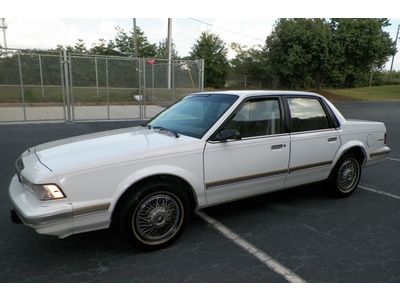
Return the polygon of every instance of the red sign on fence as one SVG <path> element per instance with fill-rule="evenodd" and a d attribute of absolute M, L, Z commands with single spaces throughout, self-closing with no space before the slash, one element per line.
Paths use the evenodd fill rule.
<path fill-rule="evenodd" d="M 147 59 L 147 63 L 150 64 L 155 64 L 156 62 L 156 60 L 154 59 Z"/>

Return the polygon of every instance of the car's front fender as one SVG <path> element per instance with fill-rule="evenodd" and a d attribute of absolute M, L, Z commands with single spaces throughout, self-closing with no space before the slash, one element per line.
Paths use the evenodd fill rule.
<path fill-rule="evenodd" d="M 162 165 L 155 165 L 143 168 L 136 171 L 125 178 L 119 185 L 114 196 L 116 200 L 112 205 L 112 211 L 115 206 L 118 200 L 129 188 L 142 180 L 153 176 L 162 175 L 168 175 L 172 176 L 177 177 L 187 182 L 192 188 L 195 194 L 198 207 L 205 205 L 206 201 L 204 189 L 204 184 L 201 177 L 197 176 L 186 169 L 178 166 L 164 164 Z"/>

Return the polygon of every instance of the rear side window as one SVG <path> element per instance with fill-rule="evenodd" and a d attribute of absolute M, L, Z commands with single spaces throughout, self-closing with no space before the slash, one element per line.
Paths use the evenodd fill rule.
<path fill-rule="evenodd" d="M 296 132 L 318 130 L 330 128 L 330 124 L 327 116 L 322 106 L 318 99 L 310 98 L 288 98 L 288 103 L 290 111 L 291 119 L 291 131 Z"/>

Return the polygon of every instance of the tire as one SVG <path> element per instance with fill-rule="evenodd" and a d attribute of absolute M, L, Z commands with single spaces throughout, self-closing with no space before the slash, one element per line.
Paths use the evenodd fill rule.
<path fill-rule="evenodd" d="M 340 158 L 331 173 L 327 181 L 328 187 L 331 192 L 334 196 L 341 197 L 346 197 L 352 194 L 357 187 L 361 177 L 361 163 L 359 157 L 351 153 L 349 153 Z"/>
<path fill-rule="evenodd" d="M 153 183 L 148 183 L 140 187 L 126 199 L 125 203 L 121 206 L 121 210 L 118 214 L 119 232 L 126 238 L 132 242 L 136 246 L 145 250 L 156 250 L 167 246 L 174 242 L 182 233 L 187 224 L 189 215 L 189 203 L 186 195 L 182 190 L 167 182 L 155 182 Z"/>

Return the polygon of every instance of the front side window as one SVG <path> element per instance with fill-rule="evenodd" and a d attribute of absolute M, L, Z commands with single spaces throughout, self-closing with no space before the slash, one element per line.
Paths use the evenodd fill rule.
<path fill-rule="evenodd" d="M 152 120 L 149 124 L 151 127 L 155 127 L 159 126 L 177 133 L 197 138 L 201 138 L 215 123 L 239 97 L 238 95 L 220 94 L 197 94 L 184 97 L 183 99 L 161 113 Z"/>
<path fill-rule="evenodd" d="M 325 112 L 318 99 L 310 98 L 289 98 L 288 103 L 290 111 L 291 119 L 291 131 L 296 132 L 318 130 L 330 128 L 329 121 Z"/>
<path fill-rule="evenodd" d="M 242 138 L 278 134 L 282 132 L 281 125 L 281 120 L 279 103 L 279 99 L 255 99 L 245 102 L 233 117 L 224 127 L 224 129 L 235 129 L 239 131 Z"/>

